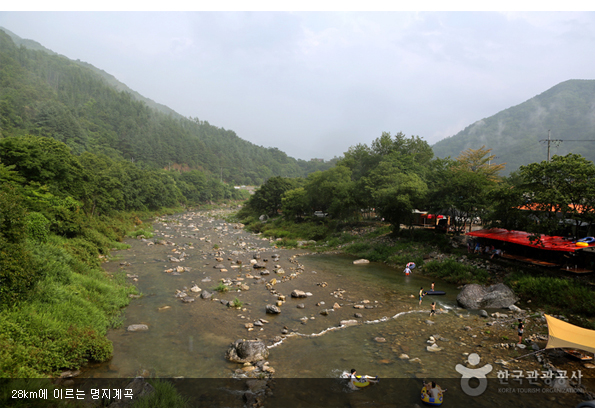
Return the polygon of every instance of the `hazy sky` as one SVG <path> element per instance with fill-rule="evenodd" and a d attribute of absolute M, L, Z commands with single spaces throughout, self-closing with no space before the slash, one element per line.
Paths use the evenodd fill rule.
<path fill-rule="evenodd" d="M 170 12 L 0 12 L 0 25 L 23 38 L 31 39 L 60 54 L 87 62 L 109 73 L 144 96 L 168 106 L 184 116 L 197 117 L 219 127 L 234 130 L 239 137 L 266 147 L 277 147 L 293 157 L 305 159 L 337 157 L 356 143 L 369 143 L 384 131 L 420 136 L 431 144 L 454 134 L 476 121 L 523 102 L 568 79 L 595 79 L 595 12 Z"/>

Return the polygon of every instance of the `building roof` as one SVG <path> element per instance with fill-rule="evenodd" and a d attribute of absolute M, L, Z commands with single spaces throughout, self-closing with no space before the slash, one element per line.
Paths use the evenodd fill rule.
<path fill-rule="evenodd" d="M 541 238 L 539 241 L 532 241 L 528 238 L 535 235 L 524 231 L 518 231 L 495 228 L 492 229 L 486 229 L 469 232 L 465 235 L 475 236 L 478 237 L 491 239 L 518 244 L 535 248 L 553 251 L 573 252 L 585 248 L 577 246 L 575 242 L 566 239 L 560 236 L 537 235 Z"/>

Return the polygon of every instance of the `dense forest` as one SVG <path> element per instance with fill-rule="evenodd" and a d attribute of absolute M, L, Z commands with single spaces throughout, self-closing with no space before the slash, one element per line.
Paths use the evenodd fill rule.
<path fill-rule="evenodd" d="M 196 118 L 184 118 L 162 105 L 155 104 L 116 81 L 112 76 L 85 63 L 52 53 L 33 41 L 22 41 L 18 47 L 7 33 L 0 32 L 0 137 L 28 135 L 51 137 L 68 145 L 76 155 L 85 152 L 105 155 L 112 159 L 124 159 L 146 168 L 186 170 L 200 170 L 215 174 L 224 182 L 239 184 L 260 184 L 270 177 L 280 175 L 290 177 L 304 176 L 310 172 L 328 168 L 333 164 L 293 159 L 277 149 L 257 146 L 238 137 L 233 131 L 211 125 L 207 121 Z"/>
<path fill-rule="evenodd" d="M 569 80 L 561 83 L 525 102 L 473 123 L 454 136 L 441 140 L 432 147 L 437 157 L 455 157 L 468 148 L 477 149 L 483 145 L 491 148 L 497 163 L 507 163 L 504 175 L 516 170 L 521 166 L 547 159 L 547 143 L 548 135 L 555 140 L 550 146 L 550 154 L 562 156 L 571 153 L 580 153 L 593 162 L 595 157 L 595 80 Z"/>
<path fill-rule="evenodd" d="M 372 214 L 390 224 L 396 233 L 403 226 L 414 225 L 416 210 L 424 210 L 434 214 L 442 214 L 451 216 L 451 228 L 456 232 L 464 232 L 473 220 L 481 219 L 490 226 L 556 235 L 576 237 L 592 234 L 595 223 L 595 164 L 579 155 L 554 156 L 551 161 L 532 163 L 504 178 L 501 174 L 506 166 L 493 163 L 495 155 L 483 145 L 478 149 L 467 149 L 455 158 L 434 158 L 431 147 L 417 136 L 407 137 L 401 132 L 393 136 L 385 132 L 369 146 L 362 144 L 350 148 L 334 168 L 313 173 L 304 178 L 272 178 L 259 188 L 239 214 L 241 219 L 258 229 L 265 228 L 259 220 L 261 214 L 284 219 L 291 224 L 328 218 L 340 223 L 357 222 Z M 301 239 L 317 238 L 305 234 Z"/>

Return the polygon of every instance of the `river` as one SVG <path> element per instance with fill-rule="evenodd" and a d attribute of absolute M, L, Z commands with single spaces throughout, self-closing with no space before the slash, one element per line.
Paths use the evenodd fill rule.
<path fill-rule="evenodd" d="M 130 249 L 113 252 L 104 267 L 109 274 L 124 270 L 142 295 L 127 306 L 123 326 L 109 331 L 108 338 L 115 344 L 112 361 L 88 367 L 84 375 L 89 378 L 145 377 L 202 379 L 206 382 L 240 377 L 239 365 L 225 360 L 225 351 L 235 339 L 263 339 L 270 347 L 269 364 L 275 371 L 277 393 L 270 392 L 266 406 L 277 406 L 289 390 L 295 393 L 293 400 L 305 401 L 304 406 L 362 406 L 371 399 L 381 406 L 394 406 L 395 400 L 402 400 L 404 406 L 415 406 L 418 401 L 421 379 L 435 379 L 450 389 L 445 398 L 449 406 L 489 406 L 512 403 L 516 406 L 574 406 L 581 399 L 574 393 L 546 393 L 542 383 L 539 394 L 506 390 L 523 388 L 523 384 L 501 385 L 496 378 L 498 371 L 518 369 L 528 371 L 539 367 L 532 356 L 506 367 L 494 363 L 498 358 L 508 360 L 530 351 L 491 349 L 493 333 L 485 329 L 485 323 L 475 312 L 461 309 L 456 304 L 457 287 L 443 282 L 436 282 L 436 290 L 446 291 L 444 296 L 425 296 L 421 307 L 416 296 L 421 287 L 429 289 L 431 280 L 414 269 L 411 276 L 382 264 L 353 265 L 353 257 L 342 255 L 303 254 L 296 259 L 304 270 L 296 269 L 290 258 L 306 251 L 275 249 L 268 241 L 216 218 L 216 214 L 188 213 L 164 218 L 154 223 L 155 237 L 149 241 L 168 240 L 167 245 L 154 245 L 139 239 L 129 239 Z M 462 391 L 457 364 L 471 367 L 467 361 L 469 353 L 476 353 L 482 359 L 477 368 L 491 363 L 490 385 L 482 397 L 471 398 Z M 266 314 L 264 306 L 278 300 L 266 288 L 258 272 L 249 266 L 254 253 L 268 259 L 275 253 L 280 255 L 279 261 L 267 261 L 268 280 L 297 273 L 295 279 L 275 284 L 275 289 L 286 296 L 279 315 Z M 239 279 L 251 289 L 214 295 L 217 300 L 201 299 L 189 290 L 194 284 L 211 292 L 222 277 Z M 386 380 L 368 389 L 351 391 L 341 379 L 351 368 Z M 228 308 L 219 299 L 231 301 L 237 298 L 244 303 L 242 309 Z M 196 300 L 185 304 L 174 295 L 183 289 Z M 125 330 L 130 324 L 146 324 L 150 329 L 140 333 Z M 303 299 L 291 299 L 290 294 L 295 288 L 313 294 Z M 268 322 L 248 332 L 244 324 L 263 318 Z M 435 338 L 440 351 L 428 352 L 430 336 Z M 429 318 L 429 305 L 434 300 L 440 313 Z M 240 399 L 232 393 L 223 406 L 233 406 Z M 358 324 L 340 328 L 340 321 L 357 319 Z M 177 275 L 166 271 L 179 266 L 190 269 Z M 273 274 L 274 263 L 285 269 L 285 275 Z M 308 392 L 318 386 L 333 392 Z M 181 262 L 170 262 L 170 256 L 186 258 Z M 224 264 L 228 272 L 213 268 L 218 263 Z M 230 268 L 237 261 L 242 260 L 242 268 Z M 514 331 L 505 327 L 510 337 L 514 341 Z M 327 308 L 328 315 L 320 314 Z"/>

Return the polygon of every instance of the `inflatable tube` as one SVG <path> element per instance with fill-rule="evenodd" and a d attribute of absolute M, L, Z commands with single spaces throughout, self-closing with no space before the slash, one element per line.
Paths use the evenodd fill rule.
<path fill-rule="evenodd" d="M 421 391 L 421 399 L 424 404 L 435 406 L 440 406 L 443 402 L 443 394 L 440 390 L 438 396 L 437 400 L 430 396 L 427 391 L 425 386 L 424 386 Z"/>
<path fill-rule="evenodd" d="M 587 247 L 590 245 L 586 242 L 582 241 L 578 241 L 577 243 L 576 241 L 576 246 L 579 247 Z"/>
<path fill-rule="evenodd" d="M 443 291 L 427 291 L 426 294 L 428 295 L 432 295 L 430 296 L 435 295 L 433 296 L 440 295 L 444 295 L 447 293 Z"/>
<path fill-rule="evenodd" d="M 406 267 L 408 267 L 410 269 L 414 269 L 416 267 L 415 263 L 411 262 L 407 264 Z"/>
<path fill-rule="evenodd" d="M 577 240 L 577 245 L 579 242 L 583 242 L 589 244 L 590 244 L 595 242 L 595 237 L 587 237 Z"/>
<path fill-rule="evenodd" d="M 359 380 L 358 381 L 354 381 L 352 382 L 356 387 L 361 388 L 369 386 L 371 384 L 368 380 L 367 382 L 366 376 L 357 376 L 355 377 Z"/>

